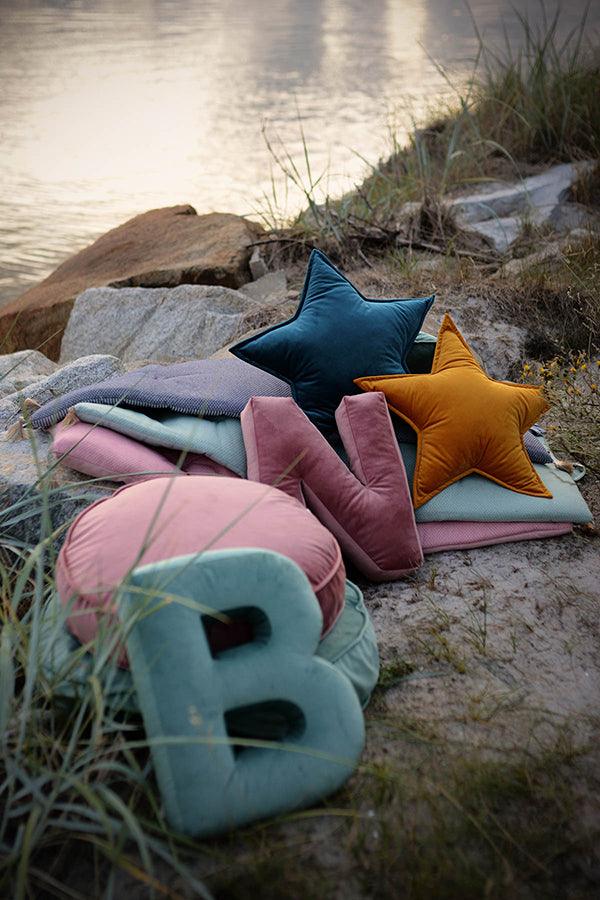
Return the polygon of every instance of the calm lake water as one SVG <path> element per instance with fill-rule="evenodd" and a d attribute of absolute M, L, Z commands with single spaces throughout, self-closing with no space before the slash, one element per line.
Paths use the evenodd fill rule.
<path fill-rule="evenodd" d="M 291 213 L 302 206 L 299 193 L 285 193 L 283 177 L 274 169 L 261 129 L 284 146 L 303 172 L 302 126 L 315 176 L 328 169 L 326 185 L 334 194 L 348 187 L 366 171 L 365 160 L 374 161 L 386 152 L 390 123 L 402 134 L 410 125 L 409 106 L 417 115 L 449 88 L 432 60 L 449 67 L 458 83 L 465 76 L 478 44 L 463 0 L 53 0 L 0 0 L 0 304 L 51 271 L 62 259 L 109 228 L 148 208 L 190 201 L 200 213 L 214 209 L 254 215 L 273 203 L 273 175 L 280 214 Z M 537 22 L 541 17 L 539 0 L 472 0 L 471 7 L 480 29 L 492 40 L 502 40 L 503 27 L 514 42 L 520 34 L 513 4 Z M 571 0 L 563 5 L 562 26 L 565 31 L 579 21 L 587 0 Z M 594 0 L 590 12 L 590 30 L 600 24 L 600 2 Z"/>

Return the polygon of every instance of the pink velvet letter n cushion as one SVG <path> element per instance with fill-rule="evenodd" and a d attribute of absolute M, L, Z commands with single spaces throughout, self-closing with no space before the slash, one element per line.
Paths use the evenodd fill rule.
<path fill-rule="evenodd" d="M 111 605 L 114 590 L 133 567 L 178 556 L 228 548 L 254 547 L 279 552 L 296 562 L 305 573 L 318 600 L 323 614 L 323 635 L 334 625 L 345 604 L 345 571 L 338 542 L 305 507 L 281 491 L 241 479 L 199 476 L 167 477 L 154 478 L 121 488 L 110 497 L 99 501 L 84 510 L 72 524 L 58 558 L 56 570 L 57 590 L 63 604 L 72 604 L 68 626 L 84 644 L 93 639 L 98 628 L 97 611 L 113 616 Z M 123 650 L 119 662 L 126 661 Z"/>
<path fill-rule="evenodd" d="M 267 484 L 274 484 L 294 498 L 307 504 L 324 525 L 336 536 L 345 554 L 363 574 L 375 581 L 393 580 L 418 567 L 423 559 L 407 477 L 383 394 L 374 393 L 344 397 L 336 412 L 337 426 L 350 461 L 351 471 L 291 398 L 255 397 L 250 399 L 241 416 L 242 429 L 246 448 L 249 478 Z"/>

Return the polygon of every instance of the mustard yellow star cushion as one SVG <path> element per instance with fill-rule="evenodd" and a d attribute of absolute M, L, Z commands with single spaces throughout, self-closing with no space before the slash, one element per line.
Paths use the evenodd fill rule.
<path fill-rule="evenodd" d="M 431 374 L 415 375 L 382 375 L 357 378 L 354 382 L 365 391 L 383 391 L 390 410 L 410 424 L 418 434 L 416 465 L 413 484 L 413 500 L 416 509 L 454 482 L 471 473 L 477 473 L 519 493 L 548 498 L 552 496 L 535 471 L 524 448 L 522 436 L 548 407 L 538 387 L 493 380 L 483 370 L 450 316 L 446 313 L 440 329 Z"/>

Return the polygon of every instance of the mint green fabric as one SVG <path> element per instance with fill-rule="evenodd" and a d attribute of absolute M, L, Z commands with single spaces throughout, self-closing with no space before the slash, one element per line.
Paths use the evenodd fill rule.
<path fill-rule="evenodd" d="M 52 685 L 55 696 L 63 698 L 81 698 L 86 691 L 90 676 L 95 675 L 101 683 L 105 702 L 112 710 L 139 714 L 139 707 L 130 671 L 105 662 L 106 654 L 98 656 L 87 651 L 66 627 L 69 610 L 64 608 L 57 595 L 53 595 L 44 607 L 41 618 L 42 635 L 39 645 L 44 649 L 41 664 L 48 683 Z M 329 662 L 347 677 L 352 684 L 363 707 L 367 705 L 379 673 L 379 657 L 376 636 L 360 590 L 355 584 L 347 580 L 344 610 L 334 626 L 317 647 L 316 655 Z M 267 729 L 262 736 L 268 739 L 274 735 Z"/>
<path fill-rule="evenodd" d="M 416 511 L 416 523 L 435 521 L 528 521 L 585 523 L 592 520 L 591 512 L 572 478 L 567 473 L 552 466 L 535 464 L 534 468 L 553 495 L 552 499 L 533 497 L 511 491 L 479 475 L 470 475 L 451 485 Z M 155 418 L 136 411 L 86 403 L 75 405 L 75 412 L 82 421 L 98 423 L 149 444 L 202 453 L 246 478 L 246 455 L 239 419 L 225 418 L 212 420 L 171 413 L 161 413 Z M 410 483 L 412 483 L 416 454 L 416 444 L 406 442 L 396 428 L 400 448 Z M 429 336 L 421 333 L 424 345 L 430 345 Z"/>
<path fill-rule="evenodd" d="M 125 627 L 128 656 L 166 814 L 172 828 L 195 837 L 214 835 L 266 817 L 280 815 L 311 805 L 340 788 L 356 767 L 364 744 L 364 722 L 356 693 L 346 677 L 315 654 L 322 626 L 322 613 L 306 576 L 291 559 L 266 550 L 240 549 L 174 558 L 135 569 L 117 605 Z M 209 609 L 214 614 L 235 615 L 244 610 L 254 616 L 255 640 L 212 657 L 205 630 L 198 626 L 198 618 Z M 251 739 L 250 746 L 227 729 L 228 712 L 262 708 L 265 715 L 279 717 L 286 736 L 269 746 Z"/>
<path fill-rule="evenodd" d="M 81 699 L 89 694 L 89 681 L 91 677 L 97 678 L 100 683 L 105 704 L 114 714 L 123 713 L 139 714 L 139 706 L 130 671 L 119 667 L 110 661 L 110 650 L 116 646 L 116 638 L 99 632 L 96 643 L 99 652 L 89 653 L 86 645 L 82 645 L 67 627 L 67 621 L 72 609 L 62 604 L 58 594 L 53 594 L 44 606 L 40 618 L 40 654 L 39 666 L 53 696 L 58 701 Z"/>
<path fill-rule="evenodd" d="M 552 499 L 525 495 L 509 490 L 482 476 L 472 474 L 449 486 L 414 512 L 417 523 L 440 521 L 455 521 L 566 522 L 581 524 L 591 521 L 592 517 L 589 508 L 572 478 L 565 472 L 550 465 L 535 464 L 534 468 L 552 494 Z M 416 455 L 416 445 L 407 443 L 399 444 L 410 484 L 413 479 Z"/>
<path fill-rule="evenodd" d="M 74 406 L 75 415 L 83 422 L 100 425 L 152 446 L 204 454 L 242 477 L 246 477 L 246 456 L 239 419 L 229 417 L 205 418 L 158 409 L 153 413 L 94 403 L 79 403 Z"/>
<path fill-rule="evenodd" d="M 353 685 L 363 708 L 366 707 L 379 676 L 379 656 L 376 635 L 361 592 L 358 587 L 347 580 L 345 604 L 343 612 L 332 629 L 321 641 L 317 649 L 317 655 L 333 664 L 337 670 L 343 673 Z"/>

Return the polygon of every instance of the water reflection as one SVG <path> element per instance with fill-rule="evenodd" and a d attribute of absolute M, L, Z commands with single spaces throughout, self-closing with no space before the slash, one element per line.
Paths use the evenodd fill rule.
<path fill-rule="evenodd" d="M 315 172 L 331 163 L 330 190 L 342 190 L 365 170 L 359 155 L 375 160 L 386 149 L 386 125 L 391 109 L 410 100 L 417 113 L 448 87 L 430 59 L 462 64 L 475 53 L 476 40 L 463 0 L 201 0 L 52 0 L 0 0 L 0 118 L 2 179 L 0 186 L 0 303 L 51 270 L 68 253 L 129 216 L 154 206 L 190 201 L 201 211 L 215 208 L 245 213 L 253 211 L 261 191 L 270 192 L 270 159 L 260 132 L 264 119 L 300 163 L 303 151 L 297 118 L 299 108 Z M 517 23 L 509 0 L 477 0 L 471 5 L 481 28 L 499 36 L 503 17 L 509 34 L 514 35 Z M 573 0 L 562 19 L 565 29 L 579 18 L 586 0 Z M 539 0 L 523 0 L 519 8 L 539 17 Z M 299 207 L 300 196 L 291 194 L 287 211 Z M 600 3 L 590 13 L 600 23 Z"/>

